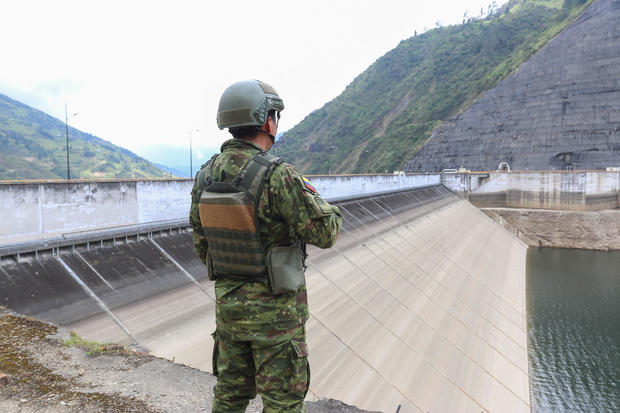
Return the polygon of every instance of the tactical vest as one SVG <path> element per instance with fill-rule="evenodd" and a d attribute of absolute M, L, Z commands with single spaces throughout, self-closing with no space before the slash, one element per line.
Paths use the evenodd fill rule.
<path fill-rule="evenodd" d="M 259 153 L 247 161 L 239 173 L 229 182 L 217 182 L 213 180 L 213 164 L 218 155 L 213 156 L 201 169 L 197 178 L 200 191 L 199 213 L 203 229 L 208 245 L 207 257 L 209 269 L 209 278 L 214 279 L 222 275 L 245 278 L 265 278 L 267 274 L 265 247 L 262 242 L 259 230 L 258 206 L 264 185 L 268 180 L 275 166 L 283 162 L 282 158 L 265 153 Z"/>

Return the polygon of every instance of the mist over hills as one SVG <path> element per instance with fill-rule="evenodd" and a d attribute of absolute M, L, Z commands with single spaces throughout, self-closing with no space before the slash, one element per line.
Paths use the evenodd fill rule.
<path fill-rule="evenodd" d="M 179 177 L 189 177 L 190 167 L 189 156 L 189 140 L 186 147 L 171 145 L 153 145 L 141 148 L 136 151 L 139 155 L 153 162 L 162 169 Z M 203 164 L 215 154 L 220 152 L 220 145 L 202 145 L 199 137 L 195 136 L 193 141 L 192 152 L 192 178 Z M 276 142 L 282 136 L 285 132 L 279 132 L 276 136 Z M 225 130 L 225 137 L 233 138 Z"/>
<path fill-rule="evenodd" d="M 64 122 L 0 93 L 0 180 L 23 179 L 62 179 L 67 178 L 66 140 Z M 89 178 L 129 178 L 170 176 L 170 174 L 132 152 L 93 135 L 82 132 L 69 126 L 70 179 Z"/>
<path fill-rule="evenodd" d="M 484 92 L 494 87 L 576 19 L 593 0 L 511 0 L 500 8 L 490 8 L 487 17 L 475 18 L 464 16 L 463 24 L 436 28 L 403 41 L 395 48 L 380 58 L 348 85 L 342 94 L 310 114 L 300 123 L 281 137 L 274 151 L 307 173 L 344 173 L 377 172 L 402 169 L 406 161 L 424 145 L 436 127 L 467 108 Z"/>
<path fill-rule="evenodd" d="M 179 177 L 190 177 L 190 168 L 189 141 L 187 147 L 183 147 L 174 145 L 152 145 L 147 147 L 143 147 L 137 150 L 138 154 L 151 161 L 163 169 Z M 193 174 L 195 174 L 202 164 L 208 160 L 214 153 L 219 152 L 219 146 L 210 146 L 200 145 L 198 138 L 193 142 L 192 155 L 192 166 Z"/>

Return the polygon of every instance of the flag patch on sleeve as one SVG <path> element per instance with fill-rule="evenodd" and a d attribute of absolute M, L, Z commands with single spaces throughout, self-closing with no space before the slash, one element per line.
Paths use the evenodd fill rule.
<path fill-rule="evenodd" d="M 303 177 L 303 182 L 306 189 L 313 193 L 317 193 L 318 192 L 316 189 L 307 178 Z"/>

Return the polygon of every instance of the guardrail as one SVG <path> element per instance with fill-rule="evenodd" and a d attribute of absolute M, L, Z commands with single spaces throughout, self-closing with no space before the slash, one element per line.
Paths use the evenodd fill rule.
<path fill-rule="evenodd" d="M 19 262 L 23 255 L 34 256 L 36 259 L 40 253 L 49 253 L 54 256 L 59 255 L 61 250 L 70 250 L 74 252 L 77 247 L 84 247 L 87 249 L 97 246 L 101 246 L 108 244 L 116 245 L 117 242 L 128 242 L 134 239 L 138 241 L 144 236 L 150 238 L 155 233 L 161 233 L 165 232 L 172 233 L 173 231 L 180 232 L 187 229 L 189 223 L 187 219 L 181 220 L 163 221 L 152 223 L 127 226 L 110 229 L 68 234 L 58 237 L 41 240 L 17 243 L 0 247 L 0 258 L 13 256 Z"/>

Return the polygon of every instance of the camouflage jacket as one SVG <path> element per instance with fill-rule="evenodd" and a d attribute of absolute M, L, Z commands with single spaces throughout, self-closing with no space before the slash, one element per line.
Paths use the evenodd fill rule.
<path fill-rule="evenodd" d="M 339 210 L 322 199 L 309 182 L 293 167 L 285 162 L 276 166 L 259 200 L 258 211 L 259 229 L 263 245 L 267 248 L 272 245 L 288 245 L 297 237 L 308 243 L 323 248 L 329 248 L 335 243 L 341 224 L 341 219 Z M 294 294 L 285 294 L 281 297 L 272 295 L 268 286 L 261 282 L 252 282 L 222 278 L 216 281 L 216 295 L 218 300 L 216 314 L 218 325 L 236 320 L 244 320 L 245 326 L 254 319 L 257 329 L 261 323 L 289 321 L 297 325 L 304 322 L 308 316 L 306 292 L 304 287 Z M 252 143 L 241 139 L 230 139 L 222 145 L 221 152 L 213 166 L 213 177 L 215 181 L 231 181 L 240 171 L 248 160 L 262 149 Z M 196 182 L 192 191 L 192 202 L 189 219 L 193 229 L 194 247 L 200 259 L 205 263 L 208 246 L 208 242 L 204 234 L 199 213 L 200 193 Z M 248 295 L 261 302 L 256 305 L 243 308 L 236 305 L 239 299 L 248 303 Z M 265 308 L 265 302 L 276 303 L 276 307 Z"/>

